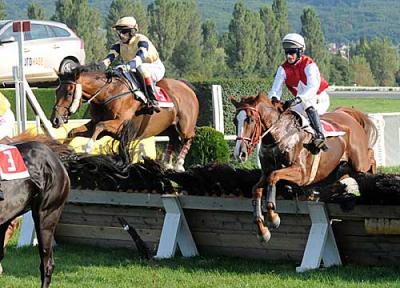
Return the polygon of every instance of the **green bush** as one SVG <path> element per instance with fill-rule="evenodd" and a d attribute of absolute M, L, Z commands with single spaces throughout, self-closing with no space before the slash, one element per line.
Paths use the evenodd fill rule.
<path fill-rule="evenodd" d="M 211 163 L 228 163 L 230 158 L 230 153 L 228 145 L 224 138 L 223 134 L 219 132 L 213 128 L 209 127 L 198 127 L 196 131 L 196 135 L 194 139 L 190 150 L 185 162 L 185 166 L 189 167 L 195 165 L 205 165 Z"/>

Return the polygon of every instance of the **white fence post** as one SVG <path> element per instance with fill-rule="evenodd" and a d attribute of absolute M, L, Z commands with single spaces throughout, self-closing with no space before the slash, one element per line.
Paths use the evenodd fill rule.
<path fill-rule="evenodd" d="M 212 93 L 213 113 L 213 117 L 214 125 L 215 129 L 223 134 L 224 134 L 224 117 L 223 113 L 222 94 L 222 89 L 221 85 L 212 85 Z"/>
<path fill-rule="evenodd" d="M 184 257 L 192 257 L 198 255 L 198 251 L 192 236 L 187 222 L 180 204 L 178 196 L 174 195 L 163 195 L 162 200 L 166 213 L 162 230 L 159 244 L 156 256 L 154 258 L 158 259 L 171 258 L 175 255 L 177 246 L 179 246 L 181 252 Z"/>
<path fill-rule="evenodd" d="M 37 242 L 36 235 L 34 228 L 34 222 L 32 217 L 32 213 L 33 212 L 29 211 L 23 215 L 22 220 L 21 219 L 22 223 L 20 234 L 18 239 L 17 248 L 32 245 L 36 245 Z"/>
<path fill-rule="evenodd" d="M 327 214 L 324 203 L 310 202 L 308 204 L 309 213 L 312 223 L 302 261 L 300 266 L 295 268 L 297 272 L 303 272 L 319 268 L 322 260 L 324 267 L 328 267 L 342 264 L 339 252 L 336 243 L 330 221 Z"/>

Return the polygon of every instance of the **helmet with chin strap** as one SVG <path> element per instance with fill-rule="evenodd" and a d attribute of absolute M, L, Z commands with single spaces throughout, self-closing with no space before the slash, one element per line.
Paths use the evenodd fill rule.
<path fill-rule="evenodd" d="M 295 49 L 298 59 L 301 57 L 304 52 L 306 48 L 304 37 L 299 34 L 295 33 L 288 33 L 282 40 L 282 45 L 285 50 L 285 51 L 291 49 Z"/>
<path fill-rule="evenodd" d="M 131 36 L 136 32 L 138 31 L 138 25 L 135 18 L 131 16 L 127 17 L 123 17 L 118 20 L 112 27 L 118 31 L 125 30 L 131 30 Z"/>

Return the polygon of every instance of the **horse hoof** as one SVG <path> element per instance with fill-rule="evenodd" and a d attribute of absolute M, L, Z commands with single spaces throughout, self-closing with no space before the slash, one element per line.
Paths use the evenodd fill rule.
<path fill-rule="evenodd" d="M 1 263 L 0 264 L 0 277 L 3 273 L 3 269 Z"/>
<path fill-rule="evenodd" d="M 280 221 L 281 223 L 279 215 L 277 215 L 271 220 L 273 221 L 268 221 L 267 224 L 268 228 L 273 229 L 277 229 L 280 225 Z"/>
<path fill-rule="evenodd" d="M 178 172 L 184 172 L 185 171 L 185 167 L 184 169 L 183 165 L 178 165 L 175 167 L 175 171 Z"/>
<path fill-rule="evenodd" d="M 261 243 L 265 243 L 269 242 L 270 238 L 271 238 L 271 234 L 270 231 L 266 230 L 268 231 L 262 235 L 258 234 L 257 237 L 258 235 L 258 239 Z"/>
<path fill-rule="evenodd" d="M 174 168 L 172 164 L 164 164 L 163 167 L 165 170 L 173 170 Z"/>

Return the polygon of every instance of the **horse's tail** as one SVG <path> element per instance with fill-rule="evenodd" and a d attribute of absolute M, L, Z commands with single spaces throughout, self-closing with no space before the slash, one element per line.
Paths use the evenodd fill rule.
<path fill-rule="evenodd" d="M 183 83 L 189 87 L 189 88 L 193 90 L 195 94 L 197 94 L 197 90 L 196 87 L 187 80 L 185 79 L 179 79 L 179 81 L 183 82 Z"/>
<path fill-rule="evenodd" d="M 15 143 L 34 141 L 39 142 L 46 145 L 47 146 L 53 151 L 60 156 L 66 156 L 72 154 L 73 154 L 73 150 L 68 146 L 64 144 L 45 135 L 33 135 L 29 132 L 25 132 L 23 133 L 8 139 L 3 143 L 6 144 L 17 144 Z"/>
<path fill-rule="evenodd" d="M 375 125 L 369 117 L 364 113 L 354 108 L 348 107 L 340 107 L 336 109 L 335 108 L 335 112 L 343 112 L 351 116 L 361 125 L 368 136 L 369 142 L 369 148 L 373 147 L 377 140 L 378 136 L 378 130 Z"/>

